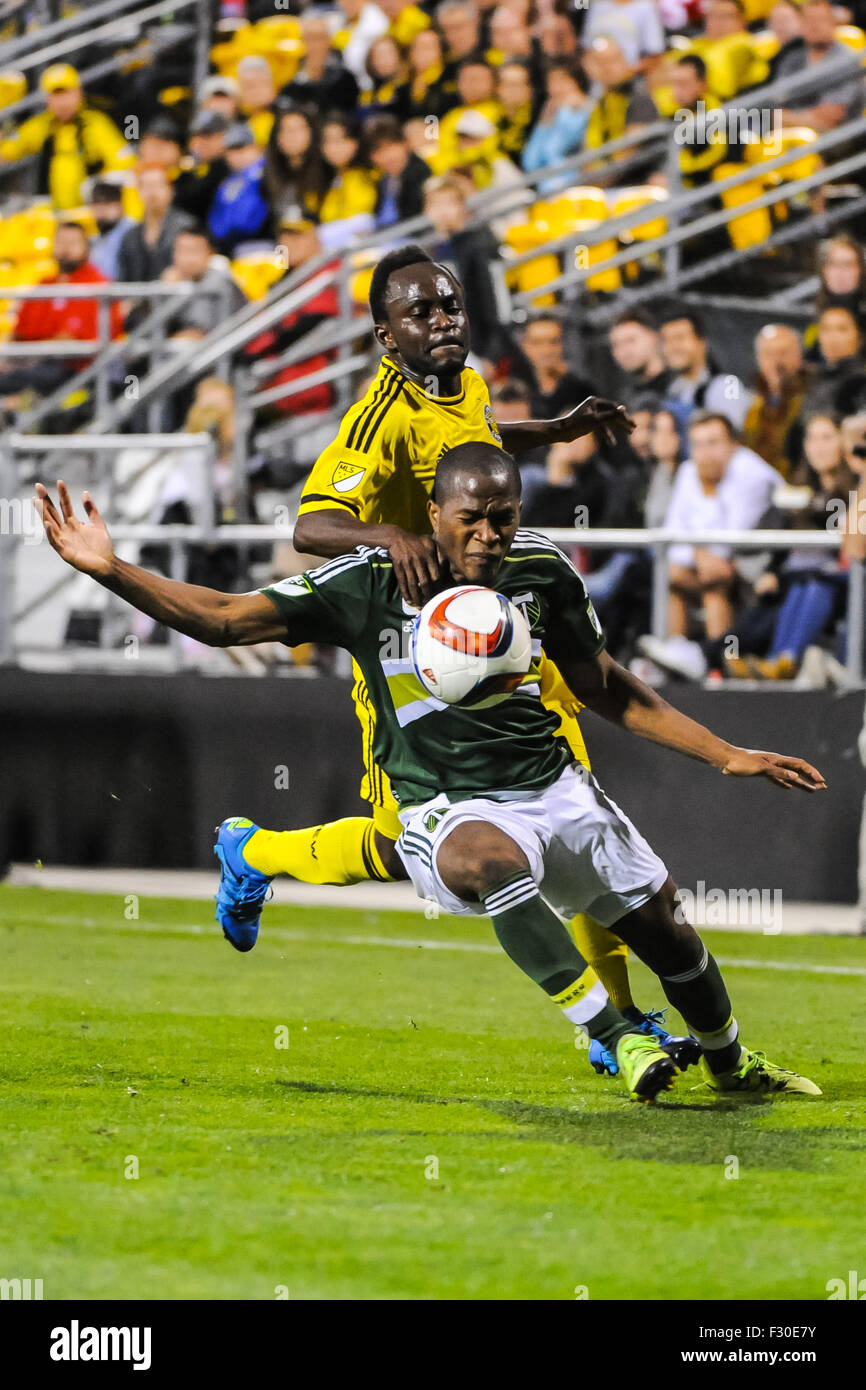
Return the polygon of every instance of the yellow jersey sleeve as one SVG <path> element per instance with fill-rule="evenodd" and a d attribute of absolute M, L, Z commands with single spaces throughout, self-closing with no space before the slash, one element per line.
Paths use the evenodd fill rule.
<path fill-rule="evenodd" d="M 48 139 L 51 127 L 49 113 L 41 112 L 24 122 L 13 135 L 0 141 L 0 155 L 4 160 L 13 161 L 38 152 Z"/>
<path fill-rule="evenodd" d="M 402 404 L 400 378 L 391 368 L 381 372 L 362 401 L 346 412 L 336 438 L 321 454 L 314 465 L 304 487 L 299 506 L 299 515 L 334 507 L 344 509 L 360 520 L 377 520 L 379 499 L 384 488 L 394 474 L 400 442 L 405 436 L 405 408 Z"/>

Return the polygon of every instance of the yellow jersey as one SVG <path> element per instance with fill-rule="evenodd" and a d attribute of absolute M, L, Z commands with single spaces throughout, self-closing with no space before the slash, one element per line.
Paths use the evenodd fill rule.
<path fill-rule="evenodd" d="M 430 394 L 404 374 L 387 354 L 363 399 L 347 410 L 336 438 L 321 454 L 308 477 L 300 500 L 299 515 L 337 506 L 367 523 L 396 525 L 415 534 L 430 534 L 427 503 L 440 457 L 449 449 L 464 442 L 479 441 L 501 445 L 487 387 L 480 375 L 470 368 L 463 368 L 460 393 L 449 398 Z"/>

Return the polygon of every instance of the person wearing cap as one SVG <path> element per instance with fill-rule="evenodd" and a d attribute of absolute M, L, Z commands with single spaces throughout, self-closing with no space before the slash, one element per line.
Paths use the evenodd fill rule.
<path fill-rule="evenodd" d="M 225 156 L 225 136 L 229 128 L 228 120 L 218 111 L 200 111 L 194 118 L 189 128 L 188 155 L 181 161 L 181 170 L 174 184 L 174 206 L 201 222 L 206 220 L 218 188 L 231 172 Z"/>
<path fill-rule="evenodd" d="M 239 119 L 240 107 L 240 88 L 238 82 L 233 78 L 218 75 L 214 75 L 207 78 L 201 86 L 199 96 L 199 104 L 201 111 L 217 112 L 226 118 L 229 125 Z"/>
<path fill-rule="evenodd" d="M 391 116 L 383 115 L 370 121 L 365 130 L 365 140 L 368 158 L 380 175 L 374 214 L 377 228 L 387 227 L 418 215 L 423 211 L 424 197 L 424 185 L 431 173 L 430 166 L 411 150 L 399 122 Z"/>
<path fill-rule="evenodd" d="M 132 167 L 133 152 L 114 122 L 105 114 L 87 105 L 78 73 L 71 65 L 61 63 L 47 67 L 40 80 L 40 88 L 45 96 L 47 109 L 25 121 L 14 134 L 0 142 L 0 163 L 16 161 L 32 155 L 38 155 L 37 192 L 49 195 L 55 209 L 66 210 L 82 205 L 82 185 L 87 177 L 110 170 Z"/>
<path fill-rule="evenodd" d="M 271 218 L 270 207 L 266 199 L 263 184 L 264 156 L 257 144 L 252 129 L 245 123 L 235 123 L 224 136 L 225 156 L 230 172 L 217 189 L 208 218 L 208 227 L 215 243 L 221 253 L 231 257 L 240 244 L 267 236 Z"/>
<path fill-rule="evenodd" d="M 126 233 L 136 225 L 135 219 L 125 213 L 123 202 L 123 185 L 121 181 L 105 177 L 95 179 L 91 188 L 88 206 L 99 233 L 92 241 L 90 249 L 90 263 L 109 280 L 117 279 L 120 246 Z"/>

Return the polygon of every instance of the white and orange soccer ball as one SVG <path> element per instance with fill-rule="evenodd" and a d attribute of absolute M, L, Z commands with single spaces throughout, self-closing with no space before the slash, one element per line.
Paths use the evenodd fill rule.
<path fill-rule="evenodd" d="M 483 586 L 460 585 L 441 592 L 428 601 L 417 616 L 412 630 L 411 653 L 415 673 L 427 692 L 446 703 L 475 709 L 489 707 L 507 699 L 522 682 L 530 668 L 532 649 L 529 627 L 521 611 L 503 595 Z"/>

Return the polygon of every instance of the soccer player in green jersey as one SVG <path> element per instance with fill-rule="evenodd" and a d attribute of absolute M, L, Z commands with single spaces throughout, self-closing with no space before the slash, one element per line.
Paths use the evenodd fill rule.
<path fill-rule="evenodd" d="M 664 866 L 629 820 L 555 736 L 556 718 L 542 706 L 532 672 L 511 698 L 489 709 L 471 710 L 434 702 L 415 677 L 409 657 L 383 656 L 383 634 L 399 633 L 410 619 L 388 552 L 368 546 L 254 594 L 230 595 L 162 578 L 120 560 L 89 493 L 83 496 L 89 525 L 76 519 L 67 487 L 58 482 L 60 513 L 40 483 L 36 496 L 49 541 L 62 558 L 156 620 L 211 646 L 323 640 L 348 648 L 362 669 L 376 712 L 376 761 L 386 769 L 401 810 L 400 856 L 418 892 L 456 913 L 488 913 L 503 949 L 561 1008 L 565 1016 L 614 1053 L 631 1096 L 649 1102 L 673 1084 L 678 1059 L 618 1013 L 561 921 L 583 911 L 615 930 L 658 976 L 669 1002 L 681 1012 L 700 1047 L 704 1083 L 712 1092 L 821 1094 L 814 1083 L 743 1047 L 719 966 L 676 907 L 675 887 Z M 468 443 L 448 451 L 440 462 L 429 507 L 444 588 L 463 582 L 494 587 L 523 607 L 539 655 L 542 644 L 581 703 L 627 730 L 703 761 L 727 776 L 763 776 L 783 787 L 816 791 L 825 785 L 820 773 L 801 759 L 734 747 L 678 711 L 611 659 L 580 575 L 557 547 L 540 535 L 519 529 L 520 479 L 515 459 L 493 444 Z M 241 930 L 260 909 L 270 880 L 244 865 L 241 849 L 231 865 L 225 862 L 220 894 Z M 241 848 L 251 823 L 237 818 L 237 843 Z"/>

